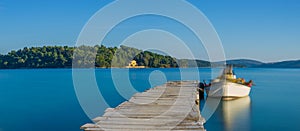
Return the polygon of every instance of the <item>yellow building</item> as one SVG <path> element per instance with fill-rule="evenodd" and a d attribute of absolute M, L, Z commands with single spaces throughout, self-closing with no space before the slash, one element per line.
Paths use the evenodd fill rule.
<path fill-rule="evenodd" d="M 136 67 L 137 66 L 137 62 L 134 60 L 132 60 L 129 64 L 130 67 Z"/>
<path fill-rule="evenodd" d="M 128 64 L 129 65 L 125 67 L 128 68 L 145 68 L 145 66 L 138 66 L 137 62 L 134 60 L 133 60 Z"/>

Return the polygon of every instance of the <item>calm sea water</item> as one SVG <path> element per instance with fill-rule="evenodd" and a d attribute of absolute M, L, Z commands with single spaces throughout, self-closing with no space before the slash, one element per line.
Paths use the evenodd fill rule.
<path fill-rule="evenodd" d="M 38 70 L 0 70 L 0 131 L 17 131 L 21 130 L 26 131 L 79 131 L 79 127 L 84 124 L 91 121 L 81 107 L 77 99 L 73 85 L 71 69 L 42 69 Z M 240 77 L 254 80 L 256 86 L 253 87 L 249 97 L 232 101 L 227 101 L 220 103 L 219 107 L 211 118 L 206 121 L 205 128 L 209 131 L 225 131 L 280 130 L 300 130 L 298 122 L 300 119 L 300 69 L 249 69 L 236 69 L 235 72 Z M 138 91 L 142 92 L 152 86 L 161 84 L 167 80 L 196 79 L 199 77 L 193 75 L 196 69 L 182 69 L 183 74 L 192 74 L 182 77 L 179 69 L 133 69 L 129 71 L 129 80 L 134 88 Z M 113 83 L 117 81 L 121 83 L 123 79 L 116 78 L 112 79 L 110 69 L 96 69 L 95 74 L 100 93 L 102 94 L 106 102 L 112 107 L 116 106 L 127 99 L 121 96 Z M 199 79 L 204 80 L 209 80 L 211 76 L 211 69 L 199 69 L 200 73 Z M 128 70 L 123 69 L 116 69 L 117 74 L 122 74 Z M 124 85 L 124 91 L 128 90 L 128 86 Z M 134 91 L 128 93 L 133 95 Z M 165 74 L 162 78 L 161 74 Z"/>

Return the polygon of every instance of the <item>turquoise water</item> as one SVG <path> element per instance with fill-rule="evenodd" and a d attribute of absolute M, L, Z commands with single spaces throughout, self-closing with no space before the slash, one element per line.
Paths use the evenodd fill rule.
<path fill-rule="evenodd" d="M 26 131 L 79 131 L 80 126 L 91 121 L 85 114 L 78 101 L 74 90 L 72 78 L 72 69 L 41 69 L 39 70 L 0 70 L 0 131 L 17 131 L 21 130 Z M 245 98 L 234 101 L 230 101 L 222 102 L 219 107 L 211 118 L 206 121 L 205 128 L 209 131 L 225 131 L 280 130 L 300 130 L 298 123 L 300 119 L 300 69 L 250 69 L 236 69 L 235 71 L 238 76 L 254 80 L 256 85 L 253 87 L 249 98 Z M 109 69 L 97 69 L 95 74 L 100 91 L 108 104 L 113 107 L 127 99 L 121 96 L 115 88 Z M 157 78 L 153 77 L 153 72 L 158 69 L 134 69 L 129 71 L 129 79 L 133 86 L 138 91 L 143 91 L 149 88 L 154 83 L 149 82 L 149 78 L 158 82 L 153 85 L 162 84 L 161 76 Z M 164 73 L 167 80 L 181 80 L 180 69 L 160 69 L 154 75 Z M 210 80 L 210 69 L 200 69 L 200 79 Z M 181 69 L 186 73 L 194 74 L 194 69 Z M 190 74 L 190 77 L 185 77 L 182 79 L 191 79 L 198 78 Z M 118 69 L 119 74 L 127 71 L 123 69 Z M 130 87 L 124 86 L 124 92 Z"/>
<path fill-rule="evenodd" d="M 218 109 L 212 118 L 208 120 L 205 127 L 209 130 L 213 130 L 220 131 L 218 130 L 235 131 L 262 131 L 266 130 L 279 131 L 285 130 L 294 131 L 300 130 L 300 127 L 298 123 L 300 119 L 300 104 L 299 100 L 300 96 L 300 69 L 236 69 L 236 73 L 240 76 L 245 78 L 249 78 L 255 81 L 256 86 L 252 87 L 251 93 L 248 102 L 247 98 L 238 102 L 234 101 L 230 101 L 221 103 Z M 226 118 L 228 114 L 232 115 L 230 119 Z M 242 107 L 237 106 L 241 105 Z M 234 107 L 227 107 L 232 106 Z"/>

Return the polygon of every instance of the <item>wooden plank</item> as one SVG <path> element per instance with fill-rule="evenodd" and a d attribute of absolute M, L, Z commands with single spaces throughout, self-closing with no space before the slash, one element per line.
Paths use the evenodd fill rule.
<path fill-rule="evenodd" d="M 138 93 L 134 95 L 129 101 L 124 102 L 115 108 L 108 108 L 105 112 L 102 117 L 98 117 L 92 120 L 96 123 L 94 124 L 87 124 L 82 126 L 81 129 L 87 131 L 116 131 L 120 130 L 124 131 L 147 130 L 151 131 L 180 130 L 196 130 L 200 131 L 205 130 L 202 124 L 206 121 L 201 117 L 198 103 L 199 99 L 197 89 L 198 81 L 173 81 L 157 87 L 149 89 L 142 93 Z"/>

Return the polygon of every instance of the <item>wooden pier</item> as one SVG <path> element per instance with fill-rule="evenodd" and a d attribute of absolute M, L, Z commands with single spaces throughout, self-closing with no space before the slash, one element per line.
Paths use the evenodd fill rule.
<path fill-rule="evenodd" d="M 96 124 L 86 124 L 81 127 L 82 130 L 87 131 L 116 131 L 120 130 L 124 131 L 129 131 L 136 130 L 134 131 L 145 130 L 149 131 L 170 130 L 190 130 L 205 131 L 203 124 L 204 124 L 205 120 L 201 117 L 199 107 L 199 99 L 197 89 L 198 81 L 172 81 L 174 82 L 169 82 L 163 85 L 152 88 L 142 93 L 138 93 L 133 96 L 129 101 L 124 102 L 115 108 L 108 108 L 105 112 L 103 116 L 92 119 Z"/>

